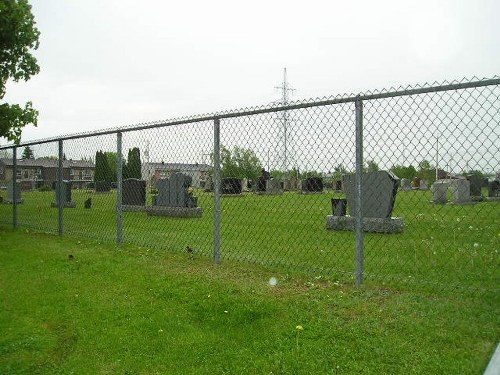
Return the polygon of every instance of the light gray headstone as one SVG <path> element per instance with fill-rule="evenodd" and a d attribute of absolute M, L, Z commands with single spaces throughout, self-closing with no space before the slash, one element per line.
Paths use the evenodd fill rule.
<path fill-rule="evenodd" d="M 281 181 L 277 179 L 266 180 L 266 192 L 268 192 L 270 194 L 278 194 L 282 192 Z"/>
<path fill-rule="evenodd" d="M 392 213 L 399 183 L 399 178 L 389 171 L 377 171 L 373 172 L 363 173 L 362 178 L 362 213 L 363 217 L 382 218 L 390 218 Z M 343 175 L 342 178 L 347 200 L 351 215 L 354 216 L 356 212 L 356 195 L 355 175 Z"/>
<path fill-rule="evenodd" d="M 429 190 L 428 182 L 425 180 L 421 180 L 420 185 L 420 190 Z"/>
<path fill-rule="evenodd" d="M 438 204 L 442 204 L 447 203 L 448 199 L 448 190 L 449 184 L 450 186 L 449 180 L 437 180 L 431 185 L 431 190 L 433 194 L 433 202 Z"/>
<path fill-rule="evenodd" d="M 453 201 L 456 203 L 461 203 L 470 202 L 470 181 L 463 179 L 456 179 L 451 181 L 450 186 L 453 196 Z"/>
<path fill-rule="evenodd" d="M 401 190 L 406 191 L 408 191 L 412 189 L 411 182 L 411 180 L 404 178 L 402 178 L 401 181 Z"/>

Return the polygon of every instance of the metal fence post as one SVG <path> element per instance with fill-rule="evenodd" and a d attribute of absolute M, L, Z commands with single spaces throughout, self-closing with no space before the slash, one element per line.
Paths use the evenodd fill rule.
<path fill-rule="evenodd" d="M 219 264 L 220 260 L 220 188 L 221 182 L 220 159 L 220 119 L 214 119 L 214 261 Z"/>
<path fill-rule="evenodd" d="M 17 204 L 17 200 L 16 198 L 18 194 L 17 189 L 17 147 L 14 147 L 13 150 L 13 199 L 12 203 L 13 211 L 13 227 L 17 229 L 18 221 Z"/>
<path fill-rule="evenodd" d="M 356 210 L 355 214 L 356 218 L 355 226 L 356 230 L 356 287 L 360 287 L 363 281 L 364 263 L 364 237 L 362 211 L 362 192 L 363 158 L 363 102 L 358 98 L 355 102 L 356 139 L 356 175 L 355 179 L 356 189 Z"/>
<path fill-rule="evenodd" d="M 59 236 L 63 236 L 64 225 L 63 218 L 64 205 L 65 201 L 65 197 L 62 192 L 63 190 L 63 156 L 64 158 L 63 149 L 63 140 L 59 140 L 58 143 L 59 154 L 58 157 L 58 170 L 57 174 L 58 182 L 57 181 L 58 187 L 57 191 L 58 209 L 58 232 Z"/>
<path fill-rule="evenodd" d="M 117 164 L 116 169 L 117 177 L 116 175 L 117 181 L 117 243 L 122 245 L 123 241 L 123 218 L 122 195 L 122 133 L 118 131 L 117 136 Z"/>

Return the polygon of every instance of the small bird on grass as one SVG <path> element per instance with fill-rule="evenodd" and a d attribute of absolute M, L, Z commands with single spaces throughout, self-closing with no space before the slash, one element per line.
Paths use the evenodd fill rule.
<path fill-rule="evenodd" d="M 71 260 L 69 261 L 74 260 L 74 256 L 71 254 L 68 255 L 68 260 Z"/>
<path fill-rule="evenodd" d="M 186 252 L 191 255 L 188 257 L 191 259 L 193 259 L 194 251 L 194 249 L 192 247 L 188 246 L 186 248 Z"/>

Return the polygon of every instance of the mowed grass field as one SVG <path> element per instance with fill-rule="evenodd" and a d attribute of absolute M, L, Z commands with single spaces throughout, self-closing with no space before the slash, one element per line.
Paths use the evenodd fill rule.
<path fill-rule="evenodd" d="M 432 194 L 428 191 L 410 191 L 397 193 L 393 215 L 404 219 L 405 228 L 402 234 L 365 234 L 365 280 L 369 283 L 446 290 L 462 292 L 466 290 L 498 293 L 500 276 L 498 252 L 500 248 L 500 202 L 480 202 L 474 205 L 431 205 Z M 284 270 L 298 271 L 321 278 L 352 283 L 355 270 L 355 233 L 325 230 L 326 216 L 331 213 L 330 199 L 340 195 L 334 192 L 306 195 L 289 192 L 279 196 L 261 196 L 248 192 L 240 197 L 223 197 L 221 201 L 221 259 L 234 259 L 270 266 L 281 266 Z M 184 218 L 150 217 L 144 212 L 124 212 L 124 243 L 181 252 L 190 246 L 196 254 L 213 257 L 214 194 L 196 191 L 200 206 L 204 211 L 202 218 Z M 106 241 L 116 241 L 116 193 L 96 194 L 90 191 L 73 190 L 73 199 L 78 207 L 64 210 L 64 233 Z M 57 234 L 58 222 L 58 210 L 49 206 L 54 199 L 54 192 L 35 192 L 23 192 L 24 203 L 18 206 L 18 221 L 20 226 Z M 0 204 L 0 222 L 12 223 L 12 206 Z M 92 209 L 84 209 L 84 200 L 92 198 Z"/>
<path fill-rule="evenodd" d="M 71 236 L 58 237 L 0 224 L 0 374 L 482 374 L 496 346 L 500 332 L 500 307 L 498 295 L 477 297 L 407 290 L 367 285 L 357 290 L 352 284 L 311 276 L 230 260 L 217 265 L 205 256 L 130 245 L 118 246 L 100 241 Z"/>

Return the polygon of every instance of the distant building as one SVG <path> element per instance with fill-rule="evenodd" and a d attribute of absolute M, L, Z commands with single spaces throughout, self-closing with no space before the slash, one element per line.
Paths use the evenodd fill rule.
<path fill-rule="evenodd" d="M 52 183 L 57 180 L 58 160 L 38 159 L 19 159 L 17 162 L 17 173 L 16 180 L 20 182 L 22 190 L 33 190 L 45 185 L 52 186 Z M 72 181 L 72 187 L 79 189 L 87 188 L 88 183 L 93 183 L 95 167 L 94 163 L 90 161 L 76 160 L 63 160 L 63 179 Z M 13 160 L 9 158 L 0 158 L 0 185 L 4 185 L 8 182 L 13 180 Z"/>
<path fill-rule="evenodd" d="M 192 187 L 203 187 L 206 180 L 212 167 L 210 165 L 197 163 L 193 164 L 179 163 L 142 163 L 142 179 L 147 181 L 148 186 L 154 186 L 155 182 L 162 178 L 168 178 L 174 173 L 179 172 L 191 176 L 192 180 Z"/>

